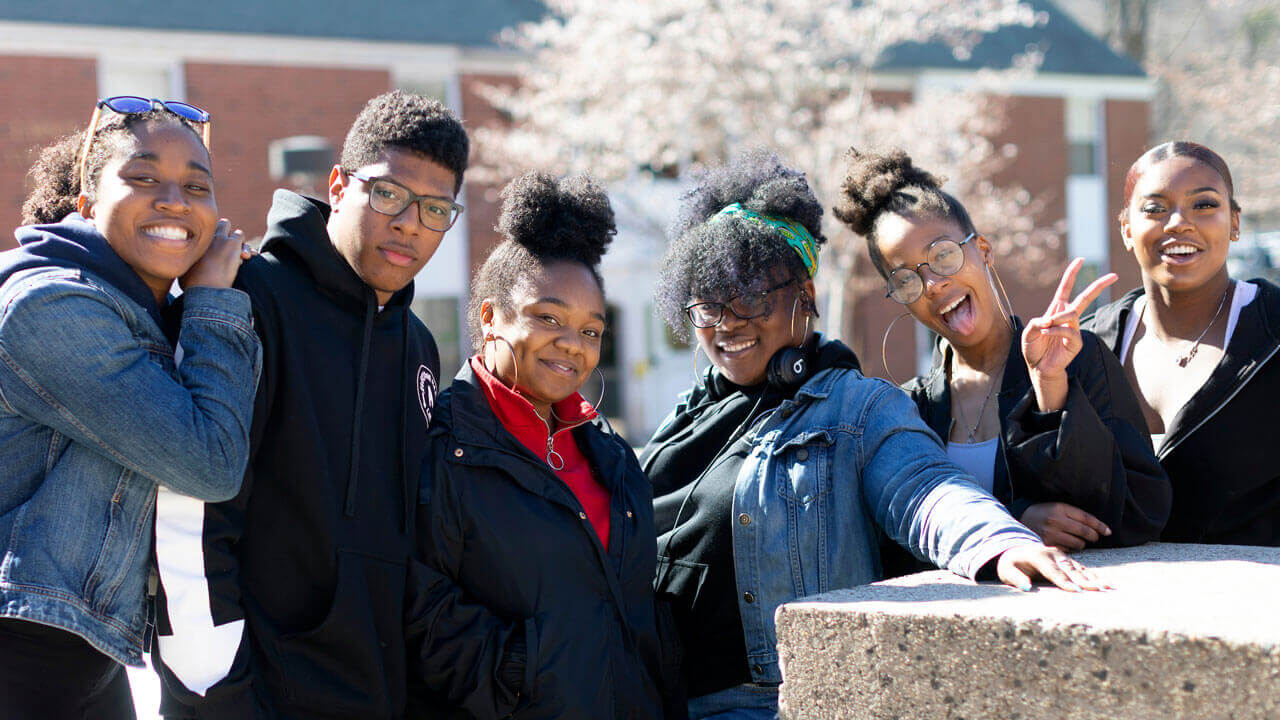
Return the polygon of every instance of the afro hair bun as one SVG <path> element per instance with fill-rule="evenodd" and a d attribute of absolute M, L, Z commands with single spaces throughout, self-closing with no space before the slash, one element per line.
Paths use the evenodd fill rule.
<path fill-rule="evenodd" d="M 541 260 L 566 259 L 579 261 L 593 268 L 598 265 L 616 231 L 615 217 L 606 192 L 590 176 L 581 175 L 559 178 L 544 172 L 529 172 L 512 181 L 501 191 L 502 205 L 497 228 L 507 239 L 523 247 Z"/>
<path fill-rule="evenodd" d="M 678 237 L 707 220 L 730 204 L 739 203 L 746 209 L 766 215 L 786 217 L 803 225 L 820 245 L 826 239 L 821 230 L 822 207 L 815 197 L 803 173 L 786 166 L 774 152 L 765 148 L 757 148 L 742 153 L 725 165 L 708 170 L 696 179 L 696 186 L 682 196 L 678 215 L 671 228 L 671 237 Z"/>
<path fill-rule="evenodd" d="M 877 217 L 892 203 L 895 194 L 907 187 L 918 187 L 935 190 L 940 189 L 941 179 L 915 166 L 909 156 L 902 149 L 884 153 L 864 153 L 852 148 L 847 153 L 848 169 L 841 186 L 841 195 L 833 210 L 835 216 L 859 235 L 867 236 L 872 232 Z"/>

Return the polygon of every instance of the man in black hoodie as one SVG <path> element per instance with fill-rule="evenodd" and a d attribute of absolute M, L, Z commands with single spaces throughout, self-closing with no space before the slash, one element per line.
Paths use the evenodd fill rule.
<path fill-rule="evenodd" d="M 155 647 L 165 692 L 161 713 L 170 718 L 392 718 L 404 713 L 406 676 L 401 626 L 406 567 L 410 551 L 419 464 L 438 386 L 439 364 L 436 342 L 410 310 L 414 280 L 462 209 L 454 202 L 468 161 L 469 141 L 458 119 L 438 102 L 398 91 L 371 99 L 354 123 L 329 178 L 328 204 L 279 189 L 274 196 L 261 256 L 244 264 L 237 284 L 250 295 L 265 357 L 251 433 L 251 459 L 240 495 L 226 504 L 206 505 L 174 495 L 157 508 L 157 556 L 162 590 Z"/>

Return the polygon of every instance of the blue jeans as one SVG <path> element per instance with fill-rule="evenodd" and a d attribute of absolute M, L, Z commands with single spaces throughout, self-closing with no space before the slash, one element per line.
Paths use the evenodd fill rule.
<path fill-rule="evenodd" d="M 777 717 L 778 695 L 778 686 L 762 685 L 748 683 L 692 699 L 688 703 L 690 720 L 712 719 L 717 720 L 773 720 Z"/>

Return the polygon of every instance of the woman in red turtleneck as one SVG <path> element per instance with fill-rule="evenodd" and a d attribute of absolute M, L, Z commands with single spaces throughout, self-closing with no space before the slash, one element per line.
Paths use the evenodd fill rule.
<path fill-rule="evenodd" d="M 467 362 L 437 404 L 421 478 L 417 524 L 419 556 L 411 577 L 414 600 L 408 627 L 411 675 L 427 687 L 411 704 L 410 717 L 438 717 L 460 709 L 476 717 L 555 718 L 660 718 L 664 716 L 664 659 L 659 643 L 652 585 L 656 553 L 650 486 L 627 443 L 614 433 L 578 391 L 596 368 L 606 321 L 598 264 L 614 231 L 613 214 L 604 192 L 585 176 L 558 180 L 543 174 L 528 174 L 506 187 L 499 229 L 505 237 L 475 276 L 469 318 L 478 353 Z"/>

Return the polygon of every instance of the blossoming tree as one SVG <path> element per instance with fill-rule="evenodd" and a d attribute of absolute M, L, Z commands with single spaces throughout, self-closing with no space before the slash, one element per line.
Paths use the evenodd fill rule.
<path fill-rule="evenodd" d="M 829 198 L 838 187 L 847 148 L 906 148 L 921 165 L 951 177 L 954 191 L 972 202 L 975 219 L 996 230 L 1002 248 L 1026 273 L 1037 273 L 1036 254 L 1058 242 L 1054 230 L 1034 226 L 1035 201 L 1018 188 L 997 187 L 991 180 L 1016 149 L 992 143 L 1004 120 L 995 77 L 987 92 L 916 97 L 880 86 L 874 71 L 885 50 L 901 43 L 943 41 L 963 57 L 983 34 L 1011 24 L 1032 25 L 1044 19 L 1016 0 L 771 0 L 649 0 L 632 4 L 593 0 L 549 0 L 550 17 L 512 30 L 505 39 L 530 57 L 517 86 L 490 88 L 488 99 L 507 113 L 512 122 L 504 128 L 480 128 L 476 133 L 482 162 L 506 176 L 518 168 L 538 167 L 563 171 L 588 171 L 607 180 L 639 183 L 652 176 L 674 177 L 724 159 L 741 148 L 763 145 L 776 149 L 787 161 L 806 171 L 820 197 Z M 845 332 L 847 299 L 865 280 L 865 251 L 833 221 L 826 230 L 833 243 L 819 284 L 825 295 L 828 330 Z"/>

